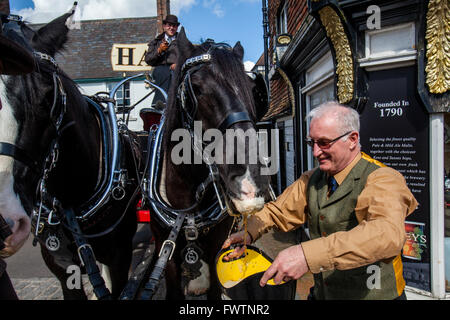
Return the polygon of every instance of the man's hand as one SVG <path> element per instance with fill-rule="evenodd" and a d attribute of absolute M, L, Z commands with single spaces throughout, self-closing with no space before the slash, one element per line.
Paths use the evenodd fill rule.
<path fill-rule="evenodd" d="M 172 64 L 170 67 L 170 70 L 175 70 L 176 66 L 176 64 Z"/>
<path fill-rule="evenodd" d="M 267 281 L 273 278 L 275 284 L 279 284 L 283 281 L 296 280 L 303 276 L 309 269 L 301 245 L 292 246 L 280 252 L 270 267 L 266 271 L 262 277 L 259 284 L 263 287 L 266 285 Z"/>
<path fill-rule="evenodd" d="M 164 52 L 168 49 L 169 45 L 169 43 L 165 40 L 163 40 L 160 45 L 158 49 L 158 53 L 160 54 Z"/>
<path fill-rule="evenodd" d="M 245 253 L 246 246 L 244 246 L 244 242 L 245 244 L 249 244 L 253 241 L 250 235 L 244 231 L 239 231 L 239 232 L 231 234 L 225 241 L 223 245 L 222 244 L 222 249 L 227 249 L 230 245 L 235 244 L 241 244 L 241 246 L 235 248 L 233 252 L 224 257 L 224 260 L 227 261 L 239 257 L 243 254 Z"/>

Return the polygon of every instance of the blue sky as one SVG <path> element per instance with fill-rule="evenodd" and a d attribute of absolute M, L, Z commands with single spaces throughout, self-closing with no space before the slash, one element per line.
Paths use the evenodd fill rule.
<path fill-rule="evenodd" d="M 251 61 L 255 63 L 263 52 L 262 0 L 171 0 L 171 12 L 178 15 L 180 21 L 185 28 L 188 38 L 194 43 L 198 43 L 203 39 L 211 38 L 218 42 L 226 42 L 233 46 L 239 40 L 243 46 L 245 51 L 244 61 Z M 81 19 L 119 18 L 124 17 L 155 16 L 156 0 L 78 0 L 82 15 Z M 9 0 L 12 13 L 21 14 L 30 22 L 43 22 L 48 21 L 64 13 L 70 7 L 74 0 Z M 103 4 L 101 8 L 96 8 L 99 4 Z"/>

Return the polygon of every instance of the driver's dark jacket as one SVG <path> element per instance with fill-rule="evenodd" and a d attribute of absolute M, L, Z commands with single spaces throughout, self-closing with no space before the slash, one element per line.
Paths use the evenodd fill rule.
<path fill-rule="evenodd" d="M 167 65 L 171 65 L 177 63 L 177 41 L 175 40 L 172 41 L 169 46 L 168 49 L 160 54 L 158 53 L 158 49 L 165 36 L 165 33 L 162 33 L 153 40 L 148 44 L 148 48 L 145 57 L 145 61 L 148 65 L 152 66 Z"/>

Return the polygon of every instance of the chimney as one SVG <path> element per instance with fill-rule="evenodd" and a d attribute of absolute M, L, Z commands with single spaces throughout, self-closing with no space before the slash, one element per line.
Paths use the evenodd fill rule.
<path fill-rule="evenodd" d="M 163 23 L 163 19 L 169 14 L 170 14 L 170 0 L 156 0 L 157 2 L 157 20 L 158 34 L 162 33 L 163 31 L 163 26 L 162 28 Z"/>
<path fill-rule="evenodd" d="M 10 7 L 9 0 L 0 0 L 0 12 L 8 15 L 10 14 Z"/>

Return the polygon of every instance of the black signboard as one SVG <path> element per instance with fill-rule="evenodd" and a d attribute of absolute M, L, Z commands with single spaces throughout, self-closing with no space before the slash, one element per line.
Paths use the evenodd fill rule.
<path fill-rule="evenodd" d="M 430 239 L 429 154 L 429 117 L 417 96 L 417 87 L 416 66 L 368 72 L 369 99 L 361 115 L 361 144 L 363 152 L 402 173 L 409 187 L 419 203 L 418 209 L 406 218 L 405 228 L 407 235 L 407 240 L 403 250 L 402 257 L 404 269 L 404 275 L 407 285 L 427 291 L 431 291 L 430 262 Z"/>

